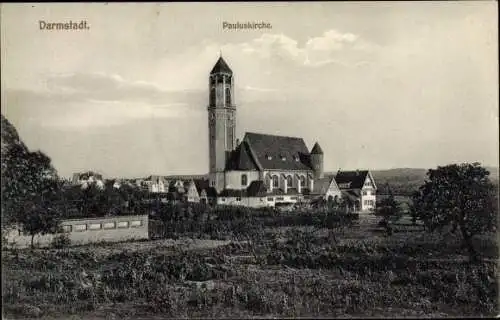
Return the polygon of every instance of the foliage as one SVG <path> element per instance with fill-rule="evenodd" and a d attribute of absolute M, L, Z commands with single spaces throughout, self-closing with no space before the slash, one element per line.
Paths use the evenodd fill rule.
<path fill-rule="evenodd" d="M 472 259 L 477 258 L 472 242 L 472 236 L 488 231 L 494 230 L 496 223 L 496 213 L 494 207 L 494 190 L 488 177 L 490 173 L 478 163 L 466 164 L 454 164 L 428 170 L 428 179 L 414 196 L 415 209 L 419 217 L 430 231 L 440 230 L 445 226 L 451 225 L 453 232 L 459 229 L 463 238 L 464 244 L 467 248 Z"/>
<path fill-rule="evenodd" d="M 24 208 L 18 220 L 21 225 L 22 231 L 30 235 L 31 237 L 31 247 L 34 248 L 34 239 L 35 235 L 39 234 L 43 235 L 51 233 L 53 234 L 61 231 L 60 224 L 60 214 L 56 209 L 52 207 L 49 201 L 46 201 L 42 203 L 32 202 L 26 203 Z"/>
<path fill-rule="evenodd" d="M 46 211 L 46 202 L 56 201 L 60 195 L 60 189 L 63 183 L 58 177 L 56 171 L 52 165 L 50 158 L 40 151 L 30 151 L 20 139 L 16 130 L 2 114 L 1 119 L 2 160 L 1 163 L 1 195 L 2 229 L 8 225 L 25 221 L 30 221 L 31 225 L 25 228 L 32 233 L 36 229 L 42 232 L 47 228 L 43 227 L 45 218 L 40 218 L 38 222 L 34 222 L 36 219 L 32 217 L 33 211 L 25 212 L 25 203 L 35 203 L 38 208 L 34 211 Z M 33 223 L 38 226 L 34 227 Z"/>
<path fill-rule="evenodd" d="M 61 193 L 61 200 L 58 204 L 65 218 L 91 217 L 117 215 L 144 214 L 152 209 L 150 204 L 146 204 L 147 192 L 138 188 L 124 184 L 120 188 L 116 188 L 111 184 L 107 183 L 103 188 L 99 188 L 96 184 L 89 184 L 84 188 L 79 185 L 73 185 L 65 186 Z"/>
<path fill-rule="evenodd" d="M 396 221 L 400 219 L 403 213 L 400 205 L 395 199 L 390 188 L 388 188 L 388 197 L 384 198 L 381 200 L 377 201 L 376 208 L 374 214 L 377 216 L 382 217 L 380 224 L 385 227 L 387 232 L 392 235 L 392 230 L 391 223 Z"/>
<path fill-rule="evenodd" d="M 204 204 L 177 203 L 175 204 L 161 204 L 156 215 L 149 221 L 155 226 L 152 233 L 155 238 L 160 237 L 175 238 L 179 236 L 206 237 L 213 239 L 225 239 L 229 238 L 246 239 L 258 239 L 265 227 L 313 226 L 317 228 L 327 228 L 339 233 L 353 225 L 359 215 L 347 213 L 343 210 L 327 208 L 312 210 L 303 210 L 287 213 L 277 211 L 271 208 L 254 208 L 230 206 L 219 206 L 211 207 Z M 155 221 L 161 221 L 161 229 Z"/>
<path fill-rule="evenodd" d="M 424 237 L 419 241 L 396 242 L 393 238 L 383 242 L 358 241 L 344 244 L 334 244 L 312 229 L 302 231 L 296 228 L 286 234 L 287 242 L 276 241 L 259 249 L 258 254 L 265 254 L 267 264 L 250 267 L 249 262 L 239 262 L 233 258 L 248 254 L 249 245 L 235 243 L 215 249 L 197 251 L 169 250 L 162 246 L 141 251 L 125 251 L 97 255 L 93 247 L 83 247 L 73 250 L 42 250 L 31 252 L 21 251 L 17 253 L 3 252 L 2 259 L 6 274 L 3 295 L 4 309 L 7 317 L 17 314 L 22 319 L 28 315 L 29 309 L 19 307 L 19 301 L 40 309 L 44 316 L 77 314 L 81 317 L 92 317 L 92 312 L 106 306 L 117 304 L 112 312 L 119 316 L 124 306 L 134 306 L 139 309 L 129 308 L 128 317 L 144 317 L 150 314 L 161 317 L 212 317 L 225 310 L 225 317 L 252 317 L 266 315 L 282 317 L 366 315 L 377 310 L 388 310 L 385 316 L 405 315 L 400 310 L 412 310 L 412 316 L 428 316 L 437 311 L 459 315 L 491 316 L 497 312 L 497 287 L 495 263 L 484 261 L 480 265 L 453 259 L 425 259 L 429 251 L 441 255 L 451 246 L 440 244 L 430 237 Z"/>
<path fill-rule="evenodd" d="M 52 247 L 58 249 L 60 249 L 68 247 L 71 245 L 71 241 L 69 237 L 65 232 L 54 237 L 52 243 Z"/>

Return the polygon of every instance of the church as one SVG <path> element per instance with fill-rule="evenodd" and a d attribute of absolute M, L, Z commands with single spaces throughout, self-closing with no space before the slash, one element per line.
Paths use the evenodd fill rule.
<path fill-rule="evenodd" d="M 234 99 L 235 82 L 232 71 L 221 55 L 209 74 L 209 93 L 208 116 L 209 138 L 209 185 L 217 191 L 217 203 L 222 204 L 243 205 L 256 207 L 263 206 L 274 206 L 279 203 L 294 203 L 303 199 L 304 195 L 315 194 L 320 186 L 323 193 L 333 197 L 341 197 L 341 192 L 332 176 L 325 177 L 323 170 L 323 152 L 318 142 L 309 150 L 302 138 L 250 132 L 246 132 L 241 141 L 235 137 L 237 108 Z"/>

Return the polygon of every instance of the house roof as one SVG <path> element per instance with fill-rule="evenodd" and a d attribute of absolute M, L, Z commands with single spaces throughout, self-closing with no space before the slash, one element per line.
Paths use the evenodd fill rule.
<path fill-rule="evenodd" d="M 313 147 L 311 151 L 311 154 L 323 154 L 323 152 L 318 142 L 316 142 Z"/>
<path fill-rule="evenodd" d="M 249 197 L 253 197 L 266 196 L 267 194 L 267 189 L 265 185 L 264 181 L 258 180 L 256 180 L 251 182 L 247 189 L 247 194 Z"/>
<path fill-rule="evenodd" d="M 195 179 L 193 180 L 207 178 L 207 175 L 167 175 L 169 176 L 164 176 L 164 179 L 169 180 L 188 180 Z"/>
<path fill-rule="evenodd" d="M 232 71 L 228 65 L 222 57 L 220 57 L 214 66 L 210 73 L 210 74 L 219 73 L 227 73 L 232 74 Z"/>
<path fill-rule="evenodd" d="M 253 156 L 256 163 L 261 169 L 299 170 L 311 170 L 310 159 L 309 152 L 303 139 L 295 137 L 281 136 L 255 133 L 247 132 L 243 140 L 244 142 L 248 143 L 249 149 L 249 153 Z"/>
<path fill-rule="evenodd" d="M 360 197 L 359 192 L 357 192 L 354 190 L 342 190 L 341 193 L 343 198 L 347 198 L 351 203 L 355 203 Z"/>
<path fill-rule="evenodd" d="M 87 172 L 83 172 L 74 174 L 74 175 L 78 175 L 78 178 L 82 180 L 89 179 L 90 177 L 94 177 L 98 179 L 102 179 L 102 174 L 96 173 L 98 172 L 90 171 L 85 171 Z"/>
<path fill-rule="evenodd" d="M 290 195 L 295 195 L 299 194 L 298 189 L 296 188 L 287 188 L 287 193 L 285 194 Z"/>
<path fill-rule="evenodd" d="M 340 189 L 359 189 L 363 188 L 364 183 L 369 172 L 368 170 L 358 170 L 354 171 L 340 171 L 336 174 L 335 179 Z M 345 185 L 348 184 L 348 186 Z"/>
<path fill-rule="evenodd" d="M 325 176 L 325 177 L 318 179 L 314 179 L 313 182 L 313 189 L 311 193 L 311 194 L 316 195 L 325 195 L 328 190 L 334 178 L 333 176 Z"/>
<path fill-rule="evenodd" d="M 284 189 L 283 191 L 281 188 L 277 189 L 276 188 L 274 189 L 267 194 L 270 195 L 285 195 Z"/>
<path fill-rule="evenodd" d="M 242 190 L 234 189 L 223 189 L 219 195 L 221 197 L 245 197 L 247 193 L 248 192 L 244 189 Z"/>
<path fill-rule="evenodd" d="M 207 179 L 195 179 L 193 180 L 196 186 L 197 190 L 200 195 L 203 190 L 205 190 L 207 197 L 215 197 L 217 196 L 217 192 L 215 188 L 210 186 L 209 184 L 209 180 Z"/>
<path fill-rule="evenodd" d="M 250 148 L 247 142 L 243 141 L 237 147 L 234 151 L 230 152 L 226 165 L 226 170 L 260 170 L 255 160 L 251 154 Z"/>

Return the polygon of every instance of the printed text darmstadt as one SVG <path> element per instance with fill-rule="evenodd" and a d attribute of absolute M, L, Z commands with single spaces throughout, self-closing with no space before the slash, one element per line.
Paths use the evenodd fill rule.
<path fill-rule="evenodd" d="M 90 29 L 90 27 L 87 22 L 86 20 L 76 21 L 71 21 L 73 20 L 62 22 L 49 22 L 41 20 L 39 22 L 39 26 L 40 30 L 86 30 Z"/>

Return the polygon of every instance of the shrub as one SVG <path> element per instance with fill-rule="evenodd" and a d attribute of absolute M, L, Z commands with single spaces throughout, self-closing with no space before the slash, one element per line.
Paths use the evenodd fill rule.
<path fill-rule="evenodd" d="M 65 248 L 70 246 L 71 245 L 71 241 L 68 235 L 66 234 L 62 234 L 58 235 L 53 238 L 51 246 L 54 248 L 59 249 Z"/>

